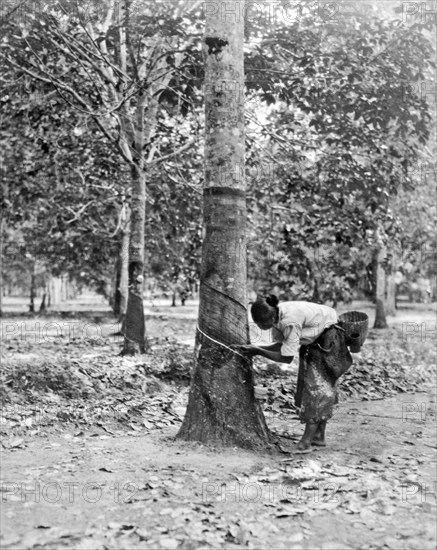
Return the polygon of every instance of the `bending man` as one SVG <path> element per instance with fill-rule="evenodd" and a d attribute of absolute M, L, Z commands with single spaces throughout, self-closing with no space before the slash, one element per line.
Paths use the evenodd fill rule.
<path fill-rule="evenodd" d="M 346 345 L 343 329 L 337 325 L 338 320 L 336 311 L 330 307 L 314 303 L 299 301 L 279 302 L 277 296 L 271 295 L 265 299 L 258 298 L 252 305 L 251 311 L 254 322 L 263 330 L 273 329 L 274 344 L 267 346 L 246 345 L 239 348 L 249 355 L 260 355 L 277 362 L 290 363 L 299 353 L 299 368 L 295 402 L 299 412 L 300 420 L 306 424 L 304 433 L 297 447 L 297 452 L 302 453 L 310 452 L 312 445 L 325 446 L 325 430 L 327 422 L 333 415 L 334 406 L 339 400 L 335 381 L 352 365 L 352 358 Z"/>

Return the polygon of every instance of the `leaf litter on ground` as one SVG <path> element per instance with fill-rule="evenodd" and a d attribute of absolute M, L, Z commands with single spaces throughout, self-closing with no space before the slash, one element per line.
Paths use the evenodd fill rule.
<path fill-rule="evenodd" d="M 69 423 L 78 428 L 93 427 L 109 434 L 136 432 L 147 433 L 151 430 L 158 430 L 180 423 L 185 410 L 190 372 L 193 365 L 193 353 L 191 347 L 173 338 L 149 337 L 150 349 L 149 354 L 131 357 L 119 357 L 121 340 L 108 335 L 97 338 L 70 338 L 67 334 L 58 337 L 36 341 L 15 337 L 10 337 L 3 352 L 3 368 L 1 374 L 1 397 L 3 405 L 0 427 L 4 435 L 43 434 L 61 424 Z M 400 331 L 394 328 L 383 331 L 372 331 L 359 356 L 355 356 L 353 367 L 339 380 L 340 399 L 381 399 L 401 392 L 422 390 L 437 371 L 432 359 L 436 352 L 428 342 L 404 341 Z M 282 415 L 297 419 L 294 398 L 297 367 L 285 374 L 277 365 L 255 357 L 254 366 L 259 398 L 266 415 L 275 417 Z M 286 438 L 296 438 L 283 430 L 279 435 Z"/>

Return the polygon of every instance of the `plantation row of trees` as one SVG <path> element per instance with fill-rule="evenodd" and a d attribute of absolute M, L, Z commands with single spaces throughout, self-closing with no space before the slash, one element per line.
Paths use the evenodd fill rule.
<path fill-rule="evenodd" d="M 3 16 L 0 54 L 2 69 L 2 129 L 1 134 L 3 279 L 20 281 L 44 286 L 51 277 L 67 276 L 78 285 L 92 286 L 110 299 L 116 312 L 126 315 L 126 352 L 136 352 L 144 342 L 142 299 L 145 279 L 153 278 L 163 287 L 174 286 L 179 279 L 196 280 L 200 272 L 204 131 L 204 95 L 233 93 L 245 98 L 246 153 L 245 165 L 237 162 L 214 175 L 218 187 L 229 178 L 247 177 L 248 277 L 255 292 L 273 288 L 284 298 L 336 302 L 349 299 L 357 291 L 376 297 L 383 325 L 384 306 L 393 312 L 395 284 L 430 279 L 435 262 L 435 207 L 429 203 L 435 187 L 435 95 L 430 94 L 435 55 L 431 42 L 432 20 L 401 21 L 401 15 L 360 12 L 342 14 L 320 9 L 316 18 L 310 3 L 303 2 L 300 17 L 293 21 L 270 17 L 267 9 L 245 15 L 244 88 L 231 72 L 205 86 L 202 41 L 205 11 L 214 9 L 214 3 L 111 0 L 63 1 L 55 3 L 43 0 L 28 6 L 18 2 Z M 218 106 L 224 118 L 229 112 L 228 104 Z"/>

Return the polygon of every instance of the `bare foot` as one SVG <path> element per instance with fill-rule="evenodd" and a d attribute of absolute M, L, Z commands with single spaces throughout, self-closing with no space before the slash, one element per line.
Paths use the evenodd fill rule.
<path fill-rule="evenodd" d="M 325 434 L 325 432 L 327 421 L 322 421 L 318 423 L 317 429 L 312 439 L 312 444 L 316 446 L 326 447 Z"/>
<path fill-rule="evenodd" d="M 316 434 L 322 437 L 323 433 L 318 433 L 319 423 L 311 422 L 307 422 L 305 426 L 305 430 L 302 437 L 297 445 L 296 453 L 306 453 L 311 452 L 311 443 Z"/>
<path fill-rule="evenodd" d="M 311 446 L 311 442 L 306 440 L 301 440 L 297 445 L 294 454 L 304 454 L 309 453 L 312 451 Z"/>

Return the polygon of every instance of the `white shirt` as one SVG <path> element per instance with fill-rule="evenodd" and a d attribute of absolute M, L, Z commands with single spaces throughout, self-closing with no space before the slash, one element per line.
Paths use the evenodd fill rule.
<path fill-rule="evenodd" d="M 279 322 L 273 325 L 272 334 L 274 342 L 282 342 L 281 351 L 281 355 L 286 356 L 298 356 L 300 345 L 307 345 L 315 341 L 325 329 L 337 323 L 338 319 L 336 311 L 330 307 L 314 303 L 299 301 L 291 301 L 278 304 L 279 314 Z"/>

